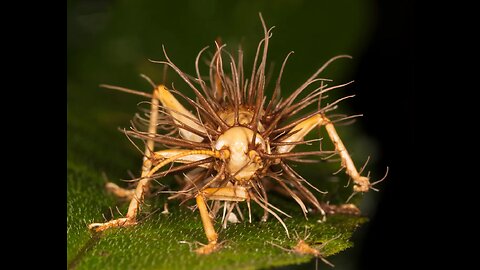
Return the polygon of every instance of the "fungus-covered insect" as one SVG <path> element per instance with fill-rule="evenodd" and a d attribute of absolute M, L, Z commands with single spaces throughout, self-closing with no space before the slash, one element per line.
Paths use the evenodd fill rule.
<path fill-rule="evenodd" d="M 102 223 L 89 224 L 89 228 L 98 232 L 110 228 L 136 224 L 139 210 L 152 180 L 161 178 L 170 173 L 189 170 L 184 176 L 184 185 L 178 192 L 168 198 L 195 199 L 207 238 L 208 243 L 195 251 L 200 254 L 208 254 L 219 248 L 218 237 L 213 225 L 213 220 L 223 203 L 225 222 L 236 219 L 233 210 L 239 211 L 239 202 L 246 202 L 251 223 L 250 202 L 254 202 L 264 209 L 263 222 L 270 214 L 280 221 L 288 234 L 288 229 L 278 214 L 284 212 L 269 203 L 267 195 L 269 190 L 279 190 L 296 200 L 305 215 L 309 212 L 304 202 L 315 207 L 325 218 L 325 212 L 321 204 L 305 184 L 319 191 L 303 178 L 289 165 L 290 161 L 302 161 L 301 157 L 330 154 L 334 151 L 293 152 L 295 146 L 310 143 L 303 138 L 315 127 L 324 126 L 346 173 L 354 181 L 353 193 L 366 192 L 372 187 L 368 177 L 360 175 L 327 113 L 335 109 L 339 102 L 352 96 L 341 98 L 321 108 L 320 101 L 328 92 L 346 85 L 327 86 L 326 80 L 317 77 L 334 60 L 351 57 L 344 54 L 330 59 L 288 97 L 282 98 L 280 89 L 282 74 L 290 52 L 283 63 L 271 97 L 265 97 L 267 52 L 272 28 L 268 30 L 260 15 L 265 35 L 258 45 L 251 76 L 244 73 L 243 62 L 243 51 L 239 50 L 237 59 L 224 50 L 225 45 L 216 43 L 216 50 L 209 62 L 208 80 L 200 73 L 199 62 L 202 54 L 208 47 L 201 50 L 195 61 L 196 77 L 187 75 L 172 62 L 164 50 L 166 61 L 151 61 L 163 64 L 173 69 L 195 93 L 196 99 L 191 99 L 175 89 L 170 90 L 164 85 L 154 85 L 153 95 L 113 86 L 106 87 L 151 97 L 151 109 L 147 119 L 140 119 L 147 123 L 149 131 L 142 131 L 134 126 L 126 133 L 130 136 L 142 139 L 146 142 L 146 147 L 141 176 L 134 190 L 125 190 L 109 182 L 108 188 L 118 195 L 131 200 L 126 217 Z M 319 102 L 316 110 L 303 113 L 308 106 Z M 299 100 L 299 95 L 312 86 L 314 90 Z M 357 207 L 350 205 L 346 210 L 355 212 Z M 154 146 L 165 148 L 154 152 Z M 208 201 L 212 201 L 211 207 L 206 206 Z M 174 95 L 181 97 L 180 102 Z M 177 167 L 172 163 L 181 163 Z"/>

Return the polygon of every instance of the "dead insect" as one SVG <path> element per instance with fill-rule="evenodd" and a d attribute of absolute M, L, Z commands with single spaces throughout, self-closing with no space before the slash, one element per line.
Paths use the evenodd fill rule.
<path fill-rule="evenodd" d="M 154 88 L 153 95 L 119 87 L 105 85 L 103 86 L 152 98 L 150 112 L 143 118 L 139 116 L 135 119 L 148 125 L 148 131 L 142 131 L 134 125 L 126 134 L 146 141 L 142 173 L 135 190 L 127 191 L 109 183 L 109 190 L 131 199 L 126 217 L 102 223 L 89 224 L 89 228 L 97 232 L 113 227 L 133 225 L 137 223 L 137 215 L 152 180 L 162 178 L 168 173 L 191 170 L 184 178 L 184 186 L 168 199 L 179 198 L 184 200 L 195 199 L 207 238 L 208 243 L 195 251 L 200 254 L 208 254 L 219 248 L 218 237 L 212 221 L 223 206 L 224 221 L 237 219 L 232 212 L 235 208 L 242 219 L 244 219 L 237 203 L 246 201 L 251 222 L 250 201 L 254 202 L 264 209 L 263 222 L 270 214 L 280 221 L 288 234 L 288 229 L 278 214 L 288 215 L 268 202 L 267 192 L 273 187 L 281 189 L 298 203 L 305 216 L 308 212 L 304 200 L 325 216 L 325 212 L 320 203 L 305 184 L 320 192 L 290 166 L 288 161 L 309 162 L 302 157 L 337 154 L 341 157 L 341 166 L 353 181 L 353 192 L 367 192 L 372 186 L 368 178 L 358 172 L 332 121 L 325 115 L 336 108 L 338 103 L 353 96 L 343 97 L 321 108 L 320 101 L 328 92 L 348 84 L 327 86 L 328 80 L 317 77 L 333 61 L 351 56 L 341 54 L 329 60 L 287 98 L 281 99 L 281 81 L 284 68 L 290 53 L 286 56 L 275 84 L 274 92 L 270 99 L 265 96 L 267 55 L 272 27 L 268 30 L 260 14 L 265 36 L 258 45 L 251 76 L 247 79 L 243 66 L 243 51 L 239 50 L 237 59 L 224 50 L 225 45 L 216 44 L 216 50 L 209 64 L 208 84 L 199 70 L 199 60 L 207 47 L 201 50 L 195 61 L 196 77 L 188 75 L 179 69 L 170 59 L 164 50 L 166 61 L 151 61 L 163 64 L 173 69 L 195 93 L 196 99 L 191 99 L 175 89 L 170 90 L 164 85 L 156 85 L 144 75 Z M 293 152 L 294 146 L 311 143 L 303 138 L 317 126 L 324 126 L 335 147 L 335 151 L 321 151 Z M 302 115 L 306 107 L 318 101 L 318 109 Z M 302 92 L 311 87 L 316 88 L 302 99 L 296 100 Z M 194 114 L 176 99 L 176 94 L 194 110 Z M 170 149 L 154 151 L 154 144 Z M 213 201 L 210 210 L 207 206 L 208 200 Z M 160 171 L 164 167 L 170 164 L 170 168 Z M 302 116 L 291 121 L 297 114 Z M 225 62 L 228 67 L 228 74 L 224 66 Z M 174 167 L 173 162 L 182 164 Z M 158 134 L 157 129 L 164 131 Z"/>
<path fill-rule="evenodd" d="M 288 249 L 283 247 L 282 246 L 272 242 L 266 242 L 287 252 L 292 252 L 301 255 L 311 255 L 318 259 L 322 260 L 326 264 L 332 267 L 335 267 L 332 263 L 325 259 L 322 253 L 323 248 L 328 244 L 341 236 L 339 235 L 324 242 L 318 245 L 311 245 L 306 242 L 310 235 L 306 233 L 306 229 L 303 238 L 296 234 L 297 243 L 292 249 Z"/>

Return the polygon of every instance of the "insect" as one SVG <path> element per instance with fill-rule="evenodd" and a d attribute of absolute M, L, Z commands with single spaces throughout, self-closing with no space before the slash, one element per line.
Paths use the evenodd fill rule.
<path fill-rule="evenodd" d="M 289 163 L 310 156 L 320 156 L 334 153 L 340 155 L 342 168 L 353 181 L 353 192 L 367 192 L 373 185 L 367 176 L 360 176 L 328 113 L 336 108 L 338 103 L 353 96 L 341 98 L 325 106 L 320 106 L 320 101 L 328 92 L 348 84 L 328 86 L 328 80 L 317 77 L 327 66 L 336 60 L 351 57 L 346 55 L 335 56 L 328 61 L 286 98 L 281 98 L 281 79 L 287 61 L 292 52 L 288 54 L 283 62 L 271 98 L 265 97 L 267 56 L 272 28 L 268 29 L 261 15 L 260 19 L 264 30 L 264 38 L 259 42 L 251 74 L 246 74 L 243 65 L 243 51 L 239 50 L 237 59 L 224 50 L 225 46 L 216 42 L 216 50 L 209 62 L 208 79 L 201 74 L 199 66 L 200 58 L 208 47 L 200 51 L 195 62 L 196 76 L 187 75 L 171 61 L 163 47 L 166 61 L 151 61 L 171 67 L 195 93 L 195 99 L 190 98 L 174 88 L 169 89 L 164 85 L 156 85 L 151 82 L 154 88 L 153 95 L 117 87 L 105 86 L 152 98 L 150 112 L 144 120 L 148 125 L 148 131 L 142 131 L 134 126 L 125 134 L 145 141 L 146 145 L 141 176 L 134 190 L 125 190 L 111 183 L 109 187 L 114 193 L 131 199 L 126 217 L 88 225 L 91 230 L 99 232 L 114 227 L 136 225 L 139 211 L 152 182 L 170 173 L 189 171 L 183 179 L 184 186 L 169 198 L 195 200 L 201 219 L 208 243 L 195 251 L 200 254 L 208 254 L 220 248 L 219 238 L 214 226 L 214 218 L 223 204 L 225 220 L 231 219 L 234 209 L 238 210 L 240 202 L 246 202 L 251 223 L 251 201 L 264 209 L 263 222 L 271 215 L 278 219 L 288 234 L 288 229 L 278 213 L 286 214 L 268 201 L 268 190 L 279 189 L 296 201 L 305 215 L 309 212 L 305 203 L 311 205 L 325 217 L 325 212 L 321 204 L 307 186 L 320 191 L 299 175 Z M 303 152 L 293 151 L 297 145 L 311 143 L 303 138 L 316 127 L 324 127 L 335 147 L 334 151 L 313 151 Z M 304 112 L 310 104 L 319 104 L 317 110 Z M 299 99 L 301 92 L 314 88 L 308 95 Z M 163 150 L 154 151 L 159 145 Z"/>
<path fill-rule="evenodd" d="M 332 267 L 335 267 L 332 263 L 325 259 L 322 253 L 323 248 L 331 242 L 339 238 L 339 235 L 328 240 L 320 244 L 321 245 L 308 244 L 307 241 L 310 235 L 311 234 L 307 234 L 307 228 L 305 228 L 304 237 L 301 238 L 299 234 L 295 231 L 297 243 L 292 249 L 285 248 L 277 244 L 272 242 L 268 242 L 268 243 L 285 251 L 290 253 L 292 252 L 296 254 L 303 255 L 311 255 L 321 260 L 326 264 Z M 315 268 L 318 269 L 318 267 Z"/>

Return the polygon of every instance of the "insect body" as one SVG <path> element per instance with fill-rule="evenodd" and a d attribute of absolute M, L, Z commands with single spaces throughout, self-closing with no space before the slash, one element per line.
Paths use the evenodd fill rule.
<path fill-rule="evenodd" d="M 237 60 L 224 51 L 224 47 L 217 44 L 216 51 L 209 64 L 209 83 L 202 77 L 198 63 L 204 49 L 200 52 L 196 60 L 196 79 L 186 74 L 177 67 L 165 53 L 167 61 L 151 61 L 164 64 L 174 69 L 193 91 L 196 96 L 195 101 L 174 89 L 169 91 L 165 85 L 154 86 L 150 112 L 147 119 L 148 133 L 135 127 L 126 134 L 147 141 L 141 177 L 134 191 L 117 193 L 130 194 L 131 200 L 126 217 L 103 223 L 90 224 L 90 230 L 101 231 L 113 227 L 135 225 L 137 216 L 152 179 L 159 179 L 170 173 L 187 170 L 192 170 L 186 175 L 183 189 L 169 198 L 195 199 L 209 244 L 195 250 L 201 254 L 211 253 L 219 247 L 217 234 L 212 220 L 223 201 L 230 215 L 239 202 L 247 202 L 250 222 L 250 202 L 254 201 L 264 209 L 264 221 L 270 213 L 280 221 L 288 233 L 287 228 L 277 213 L 286 214 L 268 202 L 268 187 L 277 187 L 290 196 L 298 203 L 304 213 L 308 212 L 305 202 L 325 214 L 320 203 L 306 185 L 311 185 L 289 166 L 290 161 L 301 161 L 302 157 L 325 155 L 323 151 L 294 152 L 294 146 L 309 143 L 302 139 L 315 127 L 324 126 L 335 147 L 335 151 L 341 158 L 341 164 L 354 183 L 354 192 L 367 192 L 371 186 L 368 178 L 360 175 L 335 129 L 333 122 L 326 116 L 343 98 L 317 110 L 304 113 L 304 109 L 322 99 L 326 93 L 343 85 L 329 86 L 324 83 L 329 81 L 317 77 L 333 60 L 350 57 L 343 55 L 334 57 L 325 64 L 287 98 L 281 99 L 281 77 L 289 54 L 284 61 L 272 96 L 268 102 L 264 94 L 266 82 L 265 69 L 271 29 L 267 29 L 261 17 L 265 35 L 258 47 L 251 76 L 247 80 L 243 67 L 243 53 L 240 49 Z M 308 88 L 316 87 L 308 95 L 298 100 L 299 95 Z M 154 151 L 154 145 L 169 149 Z M 137 93 L 131 90 L 108 86 L 106 87 Z M 215 202 L 210 210 L 207 206 L 208 201 Z M 181 165 L 164 168 L 177 162 Z M 182 98 L 183 102 L 178 101 L 174 94 Z M 191 109 L 184 108 L 187 103 Z M 229 68 L 224 68 L 225 61 Z M 229 59 L 224 59 L 225 53 Z"/>

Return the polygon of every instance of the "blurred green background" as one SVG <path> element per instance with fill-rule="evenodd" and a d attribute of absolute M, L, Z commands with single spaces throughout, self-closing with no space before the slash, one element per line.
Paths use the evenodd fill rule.
<path fill-rule="evenodd" d="M 322 76 L 333 79 L 338 84 L 352 80 L 358 66 L 356 56 L 363 55 L 373 34 L 376 22 L 375 8 L 372 1 L 347 0 L 333 1 L 191 1 L 67 1 L 67 49 L 68 159 L 106 172 L 110 179 L 128 179 L 127 169 L 135 172 L 140 166 L 139 154 L 116 128 L 128 127 L 132 116 L 138 109 L 137 104 L 142 98 L 98 88 L 99 84 L 106 83 L 149 92 L 152 88 L 138 75 L 142 72 L 157 82 L 161 82 L 163 66 L 149 62 L 148 59 L 163 60 L 162 44 L 176 65 L 188 73 L 194 74 L 194 60 L 199 50 L 208 45 L 212 46 L 219 36 L 230 51 L 236 51 L 240 43 L 244 50 L 246 74 L 250 72 L 257 44 L 264 35 L 258 15 L 261 11 L 268 26 L 275 26 L 269 49 L 269 61 L 274 63 L 274 79 L 286 54 L 291 51 L 295 52 L 290 59 L 282 79 L 282 89 L 284 96 L 302 83 L 326 61 L 337 54 L 348 54 L 353 56 L 353 60 L 341 60 L 330 66 Z M 376 172 L 375 162 L 378 157 L 375 142 L 362 132 L 362 118 L 353 125 L 340 127 L 339 132 L 345 143 L 352 153 L 357 166 L 361 166 L 369 154 L 373 157 L 369 167 L 378 178 L 383 172 Z M 347 178 L 342 174 L 332 178 L 331 174 L 338 168 L 339 164 L 321 164 L 322 171 L 313 166 L 299 166 L 299 171 L 308 180 L 321 179 L 320 188 L 339 191 L 337 197 L 326 198 L 333 201 L 345 199 L 349 194 L 344 187 Z M 338 269 L 354 269 L 356 252 L 352 249 L 331 259 Z M 366 216 L 373 214 L 376 194 L 369 193 L 361 203 L 361 208 Z M 351 94 L 360 94 L 355 84 L 333 93 L 331 99 Z M 169 73 L 167 86 L 174 81 L 177 88 L 192 96 L 190 91 L 173 73 Z M 352 114 L 363 113 L 349 108 L 355 98 L 341 104 L 339 112 Z M 360 241 L 362 231 L 358 231 L 355 241 Z M 78 145 L 83 145 L 82 149 L 74 149 Z"/>

